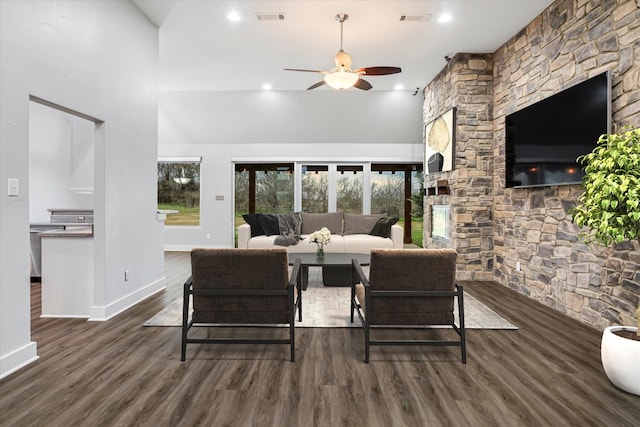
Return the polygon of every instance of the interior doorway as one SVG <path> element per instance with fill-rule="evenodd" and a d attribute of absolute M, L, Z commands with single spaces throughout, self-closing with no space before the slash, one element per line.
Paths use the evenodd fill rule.
<path fill-rule="evenodd" d="M 102 121 L 32 95 L 29 104 L 29 150 L 28 195 L 31 252 L 30 271 L 33 292 L 41 287 L 42 272 L 41 268 L 42 258 L 40 233 L 48 231 L 64 229 L 66 223 L 51 220 L 51 210 L 68 209 L 91 212 L 91 217 L 86 217 L 86 223 L 93 225 L 96 215 L 92 215 L 96 208 L 96 183 L 103 183 L 105 179 L 100 179 L 96 182 L 97 171 L 104 171 L 103 167 L 98 166 L 96 151 L 103 139 Z M 41 298 L 32 299 L 31 314 L 39 310 Z M 90 282 L 87 286 L 95 286 Z"/>

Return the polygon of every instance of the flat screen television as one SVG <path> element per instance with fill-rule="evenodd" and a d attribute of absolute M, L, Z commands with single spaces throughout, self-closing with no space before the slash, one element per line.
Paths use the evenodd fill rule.
<path fill-rule="evenodd" d="M 601 134 L 610 133 L 611 113 L 611 78 L 609 72 L 605 72 L 506 116 L 505 128 L 506 132 L 506 187 L 516 188 L 560 185 L 581 183 L 584 172 L 581 165 L 576 160 L 578 156 L 592 152 Z"/>

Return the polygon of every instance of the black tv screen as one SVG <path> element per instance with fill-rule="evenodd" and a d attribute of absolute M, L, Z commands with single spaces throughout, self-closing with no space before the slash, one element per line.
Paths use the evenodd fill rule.
<path fill-rule="evenodd" d="M 602 134 L 610 133 L 610 91 L 611 85 L 609 72 L 605 72 L 506 116 L 506 187 L 526 187 L 559 185 L 580 183 L 584 174 L 582 167 L 576 160 L 578 156 L 591 152 Z"/>

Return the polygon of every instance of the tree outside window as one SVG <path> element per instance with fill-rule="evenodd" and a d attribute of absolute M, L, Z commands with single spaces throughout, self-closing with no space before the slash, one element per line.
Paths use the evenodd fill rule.
<path fill-rule="evenodd" d="M 158 164 L 158 210 L 176 210 L 178 213 L 168 215 L 165 221 L 165 225 L 189 226 L 198 226 L 200 223 L 200 162 L 176 161 L 164 161 L 160 160 Z"/>

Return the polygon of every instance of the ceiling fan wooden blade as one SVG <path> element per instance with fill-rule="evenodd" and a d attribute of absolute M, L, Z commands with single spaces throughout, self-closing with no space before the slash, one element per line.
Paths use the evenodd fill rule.
<path fill-rule="evenodd" d="M 375 67 L 365 67 L 354 70 L 354 72 L 359 73 L 363 73 L 368 76 L 372 76 L 385 75 L 400 73 L 401 69 L 400 67 L 382 66 L 377 66 Z"/>
<path fill-rule="evenodd" d="M 320 73 L 325 73 L 324 71 L 320 70 L 299 69 L 297 69 L 285 68 L 284 70 L 287 71 L 307 72 Z"/>
<path fill-rule="evenodd" d="M 362 90 L 370 90 L 372 87 L 372 85 L 367 81 L 361 78 L 359 78 L 354 85 L 354 87 L 355 87 Z"/>
<path fill-rule="evenodd" d="M 322 80 L 307 88 L 307 90 L 312 90 L 325 84 L 325 82 L 326 81 Z"/>

